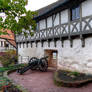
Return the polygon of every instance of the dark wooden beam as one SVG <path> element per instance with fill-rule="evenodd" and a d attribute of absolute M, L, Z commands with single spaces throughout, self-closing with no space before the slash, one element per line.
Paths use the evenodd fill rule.
<path fill-rule="evenodd" d="M 50 40 L 48 40 L 48 47 L 50 47 Z"/>
<path fill-rule="evenodd" d="M 21 47 L 21 43 L 19 43 L 20 49 Z"/>
<path fill-rule="evenodd" d="M 32 41 L 31 43 L 30 41 L 31 47 L 32 49 L 33 46 Z"/>
<path fill-rule="evenodd" d="M 25 43 L 24 41 L 23 44 L 23 48 L 25 48 L 25 45 L 24 47 Z"/>
<path fill-rule="evenodd" d="M 36 40 L 35 45 L 36 43 L 36 47 L 38 47 L 38 42 Z"/>
<path fill-rule="evenodd" d="M 81 44 L 82 42 L 82 47 L 85 47 L 85 39 L 82 34 L 81 36 L 80 34 Z"/>

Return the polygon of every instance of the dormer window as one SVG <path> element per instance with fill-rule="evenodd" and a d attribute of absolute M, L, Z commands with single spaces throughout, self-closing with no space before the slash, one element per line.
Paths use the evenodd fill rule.
<path fill-rule="evenodd" d="M 71 11 L 71 20 L 75 20 L 80 18 L 80 6 L 79 5 L 77 6 L 72 8 Z"/>

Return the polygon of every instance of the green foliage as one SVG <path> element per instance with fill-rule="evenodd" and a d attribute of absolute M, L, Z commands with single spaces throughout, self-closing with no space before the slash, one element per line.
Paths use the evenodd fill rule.
<path fill-rule="evenodd" d="M 0 71 L 6 72 L 5 71 L 18 69 L 26 66 L 26 64 L 19 64 L 17 65 L 11 65 L 7 67 L 0 67 Z"/>
<path fill-rule="evenodd" d="M 27 11 L 25 7 L 27 4 L 28 0 L 0 0 L 0 14 L 2 12 L 6 15 L 6 19 L 4 21 L 2 17 L 0 19 L 0 29 L 11 29 L 9 30 L 13 31 L 13 33 L 17 34 L 24 33 L 26 36 L 27 34 L 29 30 L 30 35 L 33 29 L 34 30 L 36 27 L 36 23 L 33 19 L 34 15 L 38 14 L 37 13 L 32 11 Z M 28 30 L 28 31 L 22 31 L 23 29 Z"/>
<path fill-rule="evenodd" d="M 70 75 L 78 76 L 80 73 L 75 71 L 76 72 L 70 72 Z"/>
<path fill-rule="evenodd" d="M 4 77 L 0 77 L 0 90 L 5 86 L 9 85 L 10 81 L 6 78 Z"/>
<path fill-rule="evenodd" d="M 6 71 L 18 69 L 26 66 L 26 64 L 18 64 L 16 65 L 11 66 L 13 65 L 11 65 L 7 67 L 0 67 L 0 71 L 6 72 L 4 71 Z M 5 77 L 0 77 L 0 90 L 3 90 L 1 89 L 7 87 L 11 84 L 12 84 L 10 80 Z M 12 87 L 10 88 L 14 87 L 12 88 L 16 89 L 14 88 L 18 89 L 20 89 L 15 86 L 10 86 Z M 17 92 L 21 92 L 19 91 L 18 91 Z M 13 92 L 12 90 L 11 92 Z M 13 91 L 15 92 L 17 91 Z M 9 92 L 10 92 L 10 91 L 9 90 Z"/>
<path fill-rule="evenodd" d="M 0 58 L 1 62 L 4 67 L 8 67 L 10 65 L 14 65 L 17 61 L 16 51 L 12 50 L 10 50 L 6 52 L 5 51 L 4 55 L 0 56 Z"/>

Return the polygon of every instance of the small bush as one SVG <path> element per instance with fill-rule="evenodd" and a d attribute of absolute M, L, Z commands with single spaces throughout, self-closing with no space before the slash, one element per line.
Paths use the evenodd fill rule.
<path fill-rule="evenodd" d="M 18 69 L 22 68 L 26 66 L 26 64 L 18 64 L 16 65 L 11 66 L 13 65 L 11 65 L 7 67 L 0 67 L 0 71 L 6 72 L 5 71 Z"/>
<path fill-rule="evenodd" d="M 76 76 L 80 75 L 80 73 L 75 71 L 76 72 L 71 72 L 70 75 L 72 75 Z"/>
<path fill-rule="evenodd" d="M 16 51 L 14 50 L 9 50 L 6 52 L 1 56 L 0 57 L 1 64 L 5 67 L 8 67 L 10 65 L 14 65 L 17 61 Z"/>

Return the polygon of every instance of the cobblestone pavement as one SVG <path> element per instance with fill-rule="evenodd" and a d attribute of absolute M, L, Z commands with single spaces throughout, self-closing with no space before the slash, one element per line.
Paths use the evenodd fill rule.
<path fill-rule="evenodd" d="M 29 70 L 29 71 L 24 74 L 25 75 L 20 75 L 15 72 L 9 75 L 11 78 L 12 79 L 17 83 L 26 88 L 30 91 L 28 92 L 92 92 L 92 83 L 89 84 L 83 87 L 79 88 L 72 88 L 58 87 L 54 85 L 53 80 L 53 72 L 49 70 L 48 71 L 48 72 L 33 71 Z"/>

